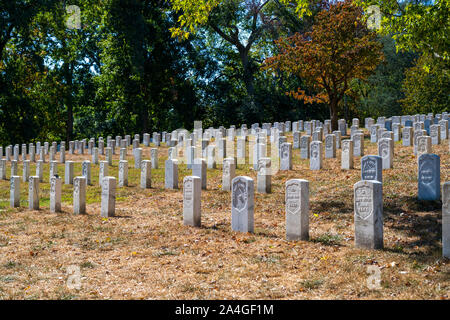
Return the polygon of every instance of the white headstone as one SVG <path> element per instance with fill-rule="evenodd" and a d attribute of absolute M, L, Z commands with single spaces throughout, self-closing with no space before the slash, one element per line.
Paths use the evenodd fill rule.
<path fill-rule="evenodd" d="M 29 208 L 31 210 L 38 210 L 39 208 L 39 177 L 37 176 L 30 176 L 29 179 L 29 192 L 28 196 Z"/>
<path fill-rule="evenodd" d="M 353 141 L 351 140 L 343 140 L 342 143 L 341 164 L 341 168 L 345 170 L 349 170 L 354 168 L 354 162 Z"/>
<path fill-rule="evenodd" d="M 108 162 L 106 161 L 100 161 L 99 166 L 99 185 L 102 186 L 102 182 L 104 177 L 108 176 Z"/>
<path fill-rule="evenodd" d="M 143 160 L 140 166 L 141 169 L 140 186 L 143 189 L 151 188 L 151 171 L 152 169 L 150 160 Z"/>
<path fill-rule="evenodd" d="M 197 176 L 186 176 L 183 181 L 183 221 L 184 225 L 188 225 L 196 227 L 200 227 L 201 225 L 201 178 Z"/>
<path fill-rule="evenodd" d="M 310 170 L 320 170 L 322 167 L 322 154 L 323 150 L 322 149 L 322 144 L 324 144 L 320 141 L 312 141 L 310 144 Z"/>
<path fill-rule="evenodd" d="M 309 240 L 309 183 L 307 180 L 299 179 L 291 179 L 286 182 L 285 196 L 286 224 L 286 240 Z"/>
<path fill-rule="evenodd" d="M 178 189 L 178 160 L 174 159 L 169 159 L 165 161 L 165 188 L 168 189 Z"/>
<path fill-rule="evenodd" d="M 356 247 L 371 249 L 379 249 L 383 248 L 383 210 L 382 187 L 382 183 L 374 180 L 364 180 L 357 182 L 354 186 L 354 214 L 355 236 L 355 243 Z"/>
<path fill-rule="evenodd" d="M 227 191 L 231 191 L 231 183 L 235 176 L 236 165 L 235 164 L 234 158 L 225 158 L 223 162 L 222 186 L 222 190 Z"/>
<path fill-rule="evenodd" d="M 450 259 L 450 182 L 445 182 L 442 186 L 442 244 L 443 256 Z"/>
<path fill-rule="evenodd" d="M 82 214 L 86 213 L 86 178 L 83 176 L 79 176 L 74 178 L 73 183 L 74 187 L 73 192 L 73 208 L 74 214 Z"/>
<path fill-rule="evenodd" d="M 382 168 L 385 169 L 391 169 L 393 166 L 393 140 L 388 138 L 383 138 L 378 141 L 378 154 L 382 159 Z"/>
<path fill-rule="evenodd" d="M 232 193 L 231 197 L 232 215 L 232 230 L 242 232 L 249 232 L 253 233 L 254 229 L 254 185 L 253 181 L 250 177 L 244 176 L 237 176 L 232 181 Z"/>
<path fill-rule="evenodd" d="M 20 177 L 18 176 L 12 176 L 10 180 L 10 205 L 12 208 L 19 207 L 20 205 Z"/>
<path fill-rule="evenodd" d="M 62 181 L 60 177 L 55 175 L 54 175 L 50 177 L 50 212 L 60 212 L 61 210 L 61 199 L 62 185 Z"/>
<path fill-rule="evenodd" d="M 65 166 L 65 184 L 73 184 L 74 174 L 74 162 L 72 161 L 66 161 Z"/>
<path fill-rule="evenodd" d="M 261 157 L 258 162 L 257 177 L 257 192 L 260 193 L 271 193 L 271 158 Z"/>
<path fill-rule="evenodd" d="M 101 217 L 111 217 L 115 215 L 115 211 L 116 189 L 116 178 L 109 176 L 104 176 L 101 182 L 102 191 L 101 196 Z"/>
<path fill-rule="evenodd" d="M 292 170 L 292 144 L 290 143 L 282 143 L 280 149 L 280 170 Z"/>
<path fill-rule="evenodd" d="M 124 160 L 120 160 L 122 161 L 119 161 L 119 173 L 118 186 L 121 187 L 128 186 L 128 161 Z"/>
<path fill-rule="evenodd" d="M 30 160 L 27 160 L 23 161 L 23 172 L 22 179 L 25 184 L 28 180 L 30 175 Z"/>
<path fill-rule="evenodd" d="M 86 179 L 86 181 L 87 185 L 91 185 L 91 162 L 88 160 L 86 160 L 82 162 L 82 177 L 83 175 Z"/>
<path fill-rule="evenodd" d="M 150 152 L 151 156 L 151 165 L 152 169 L 158 169 L 158 149 L 156 148 L 151 148 Z"/>

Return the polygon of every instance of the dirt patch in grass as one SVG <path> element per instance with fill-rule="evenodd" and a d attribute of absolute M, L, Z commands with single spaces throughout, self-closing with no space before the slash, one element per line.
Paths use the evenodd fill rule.
<path fill-rule="evenodd" d="M 92 185 L 87 188 L 87 214 L 75 216 L 72 212 L 72 185 L 63 185 L 63 214 L 49 213 L 49 164 L 45 165 L 44 182 L 40 184 L 41 209 L 33 212 L 27 209 L 27 184 L 22 183 L 21 208 L 9 210 L 9 181 L 0 181 L 0 298 L 5 299 L 448 299 L 450 288 L 450 263 L 441 256 L 441 202 L 418 202 L 417 197 L 417 160 L 413 155 L 412 148 L 396 145 L 393 169 L 383 171 L 384 227 L 384 249 L 373 251 L 354 248 L 353 213 L 353 184 L 360 179 L 360 158 L 356 159 L 355 170 L 340 170 L 340 149 L 336 159 L 324 159 L 324 170 L 309 171 L 309 161 L 300 159 L 298 150 L 294 150 L 293 170 L 272 176 L 272 194 L 255 194 L 255 234 L 232 233 L 230 193 L 220 190 L 222 167 L 208 171 L 208 190 L 202 192 L 202 228 L 182 226 L 182 190 L 164 190 L 164 161 L 167 157 L 167 147 L 159 148 L 159 169 L 152 170 L 152 189 L 144 190 L 138 189 L 139 175 L 129 151 L 129 187 L 117 189 L 117 217 L 105 219 L 100 217 L 100 188 L 98 184 L 98 166 L 92 166 Z M 286 179 L 300 178 L 310 180 L 310 241 L 289 242 L 285 240 L 284 187 Z M 449 181 L 450 165 L 448 140 L 441 145 L 433 147 L 433 152 L 441 156 L 441 182 Z M 370 265 L 378 266 L 381 271 L 380 290 L 370 290 L 367 285 Z M 66 271 L 73 265 L 80 268 L 80 289 L 69 289 L 67 285 L 72 275 Z M 75 176 L 81 174 L 81 160 L 91 156 L 69 155 L 67 159 L 76 161 Z M 247 165 L 237 168 L 237 174 L 256 178 L 255 172 Z M 365 140 L 365 154 L 376 154 L 376 145 Z M 181 188 L 183 177 L 192 173 L 180 164 L 179 183 Z M 108 173 L 117 177 L 118 154 Z M 150 148 L 144 148 L 144 159 L 150 159 Z M 63 177 L 64 168 L 61 163 L 57 171 Z M 36 169 L 32 163 L 31 174 Z"/>

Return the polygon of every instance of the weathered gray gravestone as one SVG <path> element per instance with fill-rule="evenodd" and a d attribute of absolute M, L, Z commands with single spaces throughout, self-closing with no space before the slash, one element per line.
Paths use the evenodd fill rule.
<path fill-rule="evenodd" d="M 440 120 L 439 122 L 440 128 L 441 140 L 443 140 L 448 139 L 449 131 L 449 121 L 447 120 Z"/>
<path fill-rule="evenodd" d="M 325 158 L 336 158 L 336 143 L 335 136 L 332 134 L 327 134 L 325 137 Z"/>
<path fill-rule="evenodd" d="M 23 173 L 22 178 L 23 182 L 27 182 L 30 175 L 30 160 L 27 160 L 23 161 Z"/>
<path fill-rule="evenodd" d="M 92 163 L 94 164 L 98 164 L 99 162 L 99 151 L 97 147 L 93 147 L 92 152 Z"/>
<path fill-rule="evenodd" d="M 320 170 L 322 167 L 322 142 L 320 141 L 312 141 L 310 145 L 310 170 Z"/>
<path fill-rule="evenodd" d="M 339 131 L 334 131 L 332 132 L 335 136 L 336 149 L 341 149 L 341 132 Z"/>
<path fill-rule="evenodd" d="M 101 217 L 111 217 L 115 215 L 115 210 L 116 188 L 116 178 L 109 176 L 104 176 L 101 182 L 102 191 L 101 196 Z"/>
<path fill-rule="evenodd" d="M 74 162 L 72 161 L 66 161 L 65 166 L 65 184 L 73 184 L 74 174 Z"/>
<path fill-rule="evenodd" d="M 422 136 L 426 136 L 426 130 L 415 130 L 413 135 L 414 153 L 416 156 L 417 154 L 418 138 Z"/>
<path fill-rule="evenodd" d="M 100 161 L 99 164 L 99 185 L 102 186 L 102 182 L 104 177 L 108 176 L 108 162 L 106 161 Z"/>
<path fill-rule="evenodd" d="M 82 177 L 83 175 L 86 179 L 86 181 L 87 185 L 91 185 L 91 162 L 88 160 L 86 160 L 82 162 Z"/>
<path fill-rule="evenodd" d="M 58 166 L 57 168 L 58 162 L 54 161 L 53 161 L 51 162 L 50 163 L 50 167 L 49 178 L 49 182 L 52 176 L 53 178 L 53 176 L 58 174 Z"/>
<path fill-rule="evenodd" d="M 16 160 L 12 160 L 11 163 L 11 176 L 15 176 L 18 175 L 18 161 Z"/>
<path fill-rule="evenodd" d="M 158 149 L 156 148 L 151 148 L 150 152 L 151 156 L 151 165 L 152 169 L 158 169 Z"/>
<path fill-rule="evenodd" d="M 260 193 L 271 193 L 271 158 L 261 157 L 258 162 L 257 177 L 257 192 Z"/>
<path fill-rule="evenodd" d="M 186 151 L 187 169 L 193 169 L 194 161 L 195 160 L 196 148 L 195 146 L 187 146 Z"/>
<path fill-rule="evenodd" d="M 382 188 L 382 183 L 374 180 L 364 180 L 357 182 L 354 186 L 354 214 L 355 236 L 355 246 L 357 247 L 371 249 L 379 249 L 383 248 L 383 211 Z"/>
<path fill-rule="evenodd" d="M 250 177 L 244 176 L 237 176 L 232 181 L 232 193 L 231 197 L 232 215 L 232 230 L 242 232 L 249 232 L 253 233 L 254 229 L 254 185 L 253 181 Z"/>
<path fill-rule="evenodd" d="M 294 131 L 293 134 L 293 149 L 299 149 L 300 147 L 300 141 L 301 133 L 297 131 Z"/>
<path fill-rule="evenodd" d="M 290 143 L 282 143 L 280 149 L 280 170 L 284 171 L 287 170 L 292 170 L 292 144 Z"/>
<path fill-rule="evenodd" d="M 106 147 L 105 149 L 106 161 L 107 161 L 109 166 L 112 166 L 112 151 L 111 147 Z"/>
<path fill-rule="evenodd" d="M 236 165 L 235 164 L 234 158 L 225 158 L 223 162 L 222 186 L 222 190 L 227 191 L 231 191 L 231 183 L 235 176 Z"/>
<path fill-rule="evenodd" d="M 425 200 L 429 201 L 436 200 L 436 201 L 440 200 L 440 157 L 435 154 L 423 154 L 419 157 L 418 164 L 418 200 Z"/>
<path fill-rule="evenodd" d="M 402 129 L 402 145 L 405 146 L 411 146 L 412 144 L 412 127 L 406 127 Z"/>
<path fill-rule="evenodd" d="M 50 148 L 49 157 L 49 161 L 54 161 L 55 159 L 55 153 L 56 151 L 54 146 L 51 146 Z"/>
<path fill-rule="evenodd" d="M 432 141 L 431 137 L 427 136 L 419 136 L 417 139 L 417 157 L 420 158 L 420 155 L 427 153 L 432 153 Z"/>
<path fill-rule="evenodd" d="M 140 186 L 142 189 L 151 188 L 151 161 L 149 160 L 143 160 L 140 166 L 141 169 Z"/>
<path fill-rule="evenodd" d="M 174 159 L 169 159 L 165 161 L 165 188 L 168 189 L 178 189 L 178 160 Z"/>
<path fill-rule="evenodd" d="M 143 149 L 141 148 L 136 148 L 133 150 L 134 160 L 134 165 L 135 169 L 140 169 L 140 167 L 142 160 L 142 155 Z"/>
<path fill-rule="evenodd" d="M 245 164 L 246 160 L 246 138 L 244 137 L 238 137 L 237 140 L 237 163 L 240 164 Z"/>
<path fill-rule="evenodd" d="M 440 130 L 440 125 L 436 124 L 430 126 L 430 132 L 431 142 L 433 145 L 437 145 L 440 144 L 441 137 Z"/>
<path fill-rule="evenodd" d="M 197 176 L 186 176 L 183 181 L 183 221 L 184 225 L 188 225 L 196 227 L 200 227 L 201 225 L 201 178 Z"/>
<path fill-rule="evenodd" d="M 75 177 L 73 183 L 74 187 L 73 194 L 73 208 L 74 214 L 82 214 L 86 213 L 86 178 L 83 176 L 77 176 L 79 177 Z"/>
<path fill-rule="evenodd" d="M 213 145 L 208 145 L 207 150 L 206 148 L 207 158 L 207 168 L 210 169 L 214 169 L 216 168 L 215 153 L 215 146 Z"/>
<path fill-rule="evenodd" d="M 18 176 L 12 176 L 10 180 L 10 205 L 12 208 L 19 207 L 20 205 L 20 177 Z"/>
<path fill-rule="evenodd" d="M 34 145 L 30 145 L 29 150 L 30 157 L 30 161 L 35 162 L 36 162 L 35 151 L 35 147 Z"/>
<path fill-rule="evenodd" d="M 450 182 L 445 182 L 442 187 L 442 244 L 443 256 L 450 259 Z"/>
<path fill-rule="evenodd" d="M 353 141 L 353 155 L 356 157 L 364 156 L 364 134 L 362 133 L 355 133 L 352 139 Z"/>
<path fill-rule="evenodd" d="M 287 181 L 285 185 L 286 187 L 285 199 L 286 207 L 286 240 L 309 240 L 309 183 L 307 180 L 299 179 L 292 179 Z"/>
<path fill-rule="evenodd" d="M 65 163 L 65 146 L 61 146 L 60 151 L 60 163 Z"/>
<path fill-rule="evenodd" d="M 361 160 L 361 180 L 374 180 L 378 181 L 382 183 L 382 159 L 380 156 L 372 155 L 366 155 L 368 156 L 364 156 Z"/>
<path fill-rule="evenodd" d="M 39 177 L 37 176 L 30 176 L 29 179 L 29 191 L 28 195 L 29 209 L 34 210 L 38 210 L 39 208 Z"/>
<path fill-rule="evenodd" d="M 379 126 L 377 125 L 372 125 L 370 128 L 370 140 L 373 144 L 374 143 L 378 142 L 378 130 Z"/>
<path fill-rule="evenodd" d="M 207 170 L 206 163 L 205 159 L 201 158 L 195 158 L 192 170 L 192 175 L 195 176 L 200 177 L 201 181 L 201 188 L 204 190 L 208 189 L 207 188 Z M 233 160 L 234 162 L 234 157 Z"/>
<path fill-rule="evenodd" d="M 378 155 L 381 156 L 382 160 L 382 165 L 383 169 L 391 169 L 393 165 L 393 140 L 388 138 L 383 138 L 378 141 Z"/>
<path fill-rule="evenodd" d="M 354 165 L 353 140 L 343 140 L 342 143 L 341 164 L 341 168 L 345 170 L 348 170 L 353 169 Z"/>
<path fill-rule="evenodd" d="M 122 161 L 119 161 L 119 179 L 118 186 L 121 187 L 128 186 L 128 161 L 124 160 L 120 160 Z"/>
<path fill-rule="evenodd" d="M 6 166 L 7 160 L 5 159 L 0 159 L 0 179 L 2 180 L 6 180 Z"/>
<path fill-rule="evenodd" d="M 54 175 L 50 177 L 50 211 L 53 212 L 60 212 L 61 210 L 61 197 L 62 185 L 62 181 L 60 177 L 56 175 Z"/>

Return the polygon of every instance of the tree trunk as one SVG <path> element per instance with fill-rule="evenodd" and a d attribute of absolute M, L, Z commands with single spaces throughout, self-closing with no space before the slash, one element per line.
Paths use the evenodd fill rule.
<path fill-rule="evenodd" d="M 147 133 L 149 133 L 149 114 L 148 109 L 145 105 L 142 112 L 142 131 L 144 132 L 141 132 L 142 134 Z"/>
<path fill-rule="evenodd" d="M 240 54 L 241 60 L 243 67 L 243 79 L 249 99 L 252 103 L 254 100 L 255 91 L 254 87 L 253 78 L 254 73 L 252 69 L 251 63 L 249 60 L 248 54 L 249 54 L 248 50 L 240 50 Z"/>
<path fill-rule="evenodd" d="M 330 113 L 331 125 L 332 131 L 337 131 L 338 129 L 338 116 L 337 109 L 338 102 L 336 98 L 332 98 L 331 100 L 330 98 Z"/>
<path fill-rule="evenodd" d="M 65 63 L 64 70 L 65 68 L 65 75 L 67 86 L 65 94 L 65 103 L 67 107 L 66 130 L 66 142 L 67 144 L 72 140 L 73 136 L 73 110 L 72 87 L 73 83 L 72 78 L 72 63 Z"/>

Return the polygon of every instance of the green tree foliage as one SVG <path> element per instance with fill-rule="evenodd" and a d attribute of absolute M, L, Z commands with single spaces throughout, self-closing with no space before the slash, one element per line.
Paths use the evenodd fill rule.
<path fill-rule="evenodd" d="M 408 114 L 427 113 L 431 112 L 436 113 L 445 111 L 450 112 L 450 72 L 442 66 L 443 62 L 432 58 L 426 55 L 422 55 L 418 60 L 415 66 L 407 70 L 406 74 L 406 78 L 403 84 L 403 89 L 405 94 L 405 98 L 401 100 L 403 107 L 403 112 Z"/>
<path fill-rule="evenodd" d="M 260 69 L 266 58 L 280 53 L 275 40 L 297 34 L 305 36 L 321 23 L 317 14 L 322 8 L 339 1 L 331 0 L 169 0 L 71 0 L 0 0 L 0 145 L 37 141 L 53 141 L 112 135 L 192 128 L 194 120 L 202 120 L 204 127 L 292 119 L 325 119 L 329 117 L 328 105 L 314 100 L 311 105 L 285 94 L 299 89 L 311 96 L 321 93 L 305 74 L 294 77 L 288 73 Z M 387 61 L 376 68 L 376 73 L 365 81 L 350 81 L 341 99 L 338 116 L 388 115 L 401 112 L 399 100 L 406 106 L 426 106 L 437 112 L 448 109 L 448 61 L 445 56 L 449 40 L 441 34 L 448 26 L 445 21 L 448 2 L 440 1 L 410 1 L 412 8 L 400 5 L 395 16 L 386 15 L 387 19 L 397 19 L 389 29 L 385 21 L 383 32 L 394 32 L 399 48 L 414 49 L 421 56 L 416 67 L 408 70 L 403 93 L 401 89 L 405 69 L 412 67 L 411 62 L 416 55 L 394 52 L 394 42 L 383 39 Z M 68 4 L 78 6 L 81 24 L 75 29 L 68 24 L 74 12 L 67 12 Z M 339 25 L 329 27 L 329 43 L 339 43 Z M 356 45 L 353 52 L 355 61 L 364 56 Z M 323 57 L 320 50 L 310 52 L 313 59 Z M 421 109 L 415 107 L 402 109 L 406 113 Z M 425 10 L 416 17 L 413 13 L 412 9 Z M 406 22 L 396 16 L 408 17 Z M 365 23 L 363 18 L 357 25 Z"/>
<path fill-rule="evenodd" d="M 365 81 L 358 79 L 354 79 L 350 85 L 350 91 L 348 94 L 348 118 L 357 117 L 363 118 L 368 117 L 390 116 L 402 114 L 402 107 L 400 100 L 405 97 L 401 89 L 405 76 L 405 71 L 414 65 L 414 61 L 417 55 L 410 52 L 404 52 L 396 53 L 395 42 L 390 36 L 385 36 L 378 39 L 383 45 L 383 50 L 385 61 L 377 66 L 374 74 Z"/>
<path fill-rule="evenodd" d="M 100 70 L 100 74 L 95 80 L 98 86 L 98 97 L 109 112 L 107 130 L 123 134 L 130 132 L 142 133 L 157 130 L 176 129 L 173 125 L 185 126 L 193 122 L 202 112 L 196 108 L 196 97 L 191 83 L 185 80 L 191 63 L 183 56 L 190 50 L 188 43 L 180 43 L 171 37 L 170 31 L 171 21 L 175 19 L 167 9 L 164 1 L 110 0 L 104 11 L 102 31 L 106 35 L 100 43 L 102 64 Z M 174 117 L 180 121 L 173 122 Z"/>
<path fill-rule="evenodd" d="M 365 79 L 372 74 L 375 68 L 383 59 L 380 43 L 376 41 L 375 34 L 367 29 L 366 25 L 361 22 L 362 10 L 358 7 L 353 5 L 351 1 L 338 2 L 321 11 L 317 16 L 312 31 L 302 34 L 297 33 L 291 37 L 277 41 L 278 48 L 280 53 L 266 60 L 266 68 L 276 71 L 286 72 L 305 80 L 310 92 L 305 91 L 302 87 L 289 93 L 295 98 L 310 103 L 314 102 L 325 103 L 329 105 L 331 122 L 333 130 L 337 130 L 338 114 L 340 110 L 340 103 L 349 88 L 350 80 L 355 79 Z"/>
<path fill-rule="evenodd" d="M 373 4 L 380 8 L 381 18 L 381 27 L 379 31 L 386 35 L 392 35 L 399 49 L 412 50 L 429 54 L 446 61 L 450 61 L 450 40 L 448 36 L 450 33 L 450 0 L 359 0 L 358 2 L 363 4 L 366 9 Z"/>

